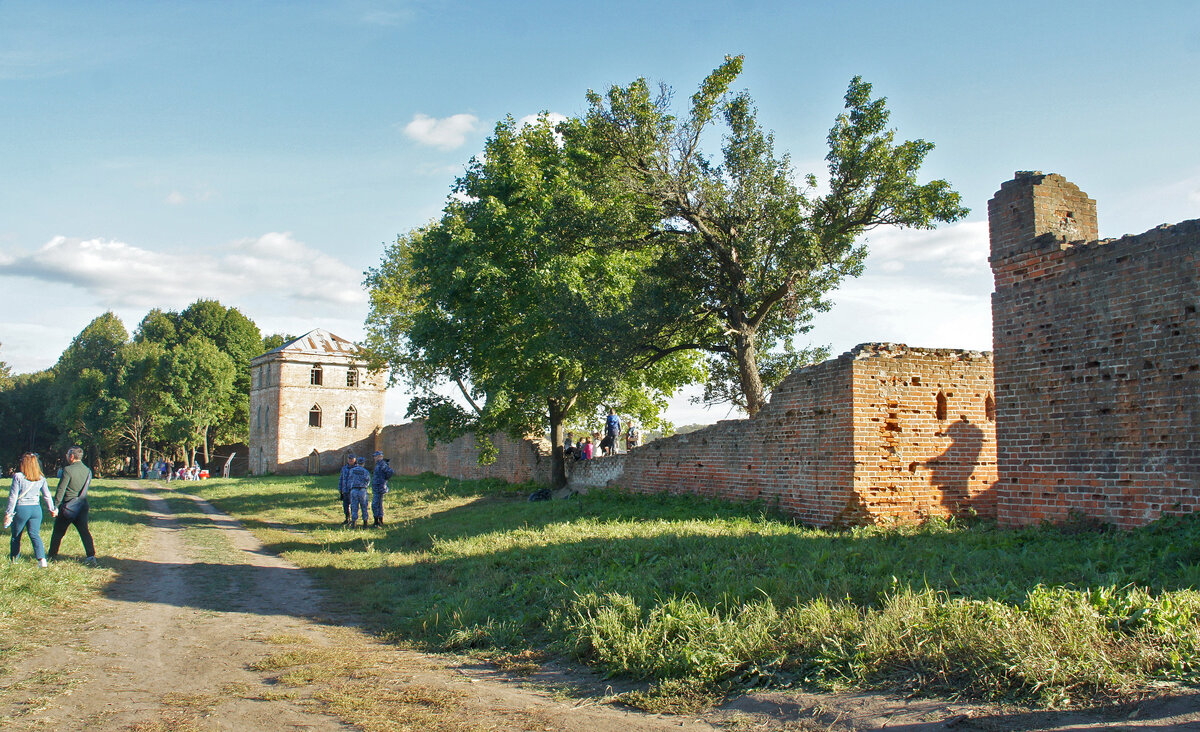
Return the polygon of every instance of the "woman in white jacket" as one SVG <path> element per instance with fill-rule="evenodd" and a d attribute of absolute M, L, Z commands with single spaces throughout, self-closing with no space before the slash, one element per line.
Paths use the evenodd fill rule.
<path fill-rule="evenodd" d="M 19 555 L 22 532 L 28 530 L 35 557 L 41 567 L 46 567 L 45 549 L 40 536 L 40 527 L 43 517 L 39 499 L 44 498 L 52 516 L 58 516 L 36 453 L 26 453 L 21 457 L 19 469 L 13 476 L 6 509 L 4 523 L 5 528 L 11 527 L 10 560 L 15 560 Z"/>

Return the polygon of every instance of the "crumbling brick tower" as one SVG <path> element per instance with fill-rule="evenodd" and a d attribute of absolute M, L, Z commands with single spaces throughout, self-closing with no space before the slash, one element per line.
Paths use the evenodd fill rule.
<path fill-rule="evenodd" d="M 1060 175 L 1021 171 L 989 201 L 991 264 L 994 272 L 993 317 L 998 475 L 997 510 L 1000 522 L 1008 525 L 1063 519 L 1076 512 L 1125 527 L 1139 526 L 1167 513 L 1194 512 L 1200 504 L 1200 256 L 1200 219 L 1157 228 L 1140 235 L 1098 242 L 1096 203 Z"/>

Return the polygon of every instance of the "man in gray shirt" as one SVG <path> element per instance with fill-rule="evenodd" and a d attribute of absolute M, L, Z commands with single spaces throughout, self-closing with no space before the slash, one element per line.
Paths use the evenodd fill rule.
<path fill-rule="evenodd" d="M 55 498 L 58 514 L 55 520 L 48 557 L 52 560 L 57 558 L 60 545 L 68 527 L 74 524 L 79 534 L 86 554 L 85 563 L 92 565 L 96 564 L 94 544 L 88 526 L 88 510 L 87 493 L 92 477 L 92 471 L 82 462 L 83 452 L 82 447 L 72 446 L 66 454 L 67 465 L 63 469 L 56 491 Z"/>

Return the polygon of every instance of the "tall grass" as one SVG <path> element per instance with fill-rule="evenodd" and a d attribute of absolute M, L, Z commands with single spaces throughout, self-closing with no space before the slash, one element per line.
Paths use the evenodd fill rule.
<path fill-rule="evenodd" d="M 583 659 L 607 673 L 648 680 L 666 693 L 685 688 L 709 699 L 745 686 L 802 684 L 902 689 L 964 696 L 1064 703 L 1105 695 L 1120 696 L 1156 680 L 1191 681 L 1200 669 L 1200 517 L 1167 519 L 1141 530 L 1120 534 L 1085 525 L 1001 530 L 984 523 L 931 522 L 921 527 L 827 531 L 800 527 L 759 507 L 667 495 L 637 496 L 606 490 L 566 501 L 527 503 L 522 488 L 427 477 L 393 479 L 387 530 L 344 531 L 332 478 L 208 481 L 198 486 L 205 496 L 256 528 L 268 546 L 315 572 L 341 599 L 397 641 L 426 648 L 509 652 L 542 649 Z"/>

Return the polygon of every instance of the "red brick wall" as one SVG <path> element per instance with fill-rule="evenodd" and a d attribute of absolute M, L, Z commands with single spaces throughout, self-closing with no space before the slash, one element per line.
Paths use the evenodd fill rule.
<path fill-rule="evenodd" d="M 848 399 L 851 389 L 850 353 L 840 358 L 792 373 L 776 389 L 769 404 L 752 419 L 724 421 L 694 432 L 654 441 L 625 455 L 621 485 L 631 490 L 683 492 L 735 500 L 763 499 L 805 522 L 817 524 L 835 523 L 851 504 L 852 462 L 849 428 L 852 417 Z"/>
<path fill-rule="evenodd" d="M 987 353 L 952 350 L 914 349 L 890 345 L 860 346 L 854 365 L 854 426 L 855 460 L 854 490 L 870 520 L 918 521 L 931 515 L 952 516 L 971 510 L 986 517 L 995 517 L 996 450 L 991 358 Z"/>
<path fill-rule="evenodd" d="M 1078 188 L 1056 175 L 1018 174 L 988 203 L 996 290 L 993 299 L 999 483 L 997 493 L 999 519 L 1009 525 L 1063 519 L 1075 511 L 1125 527 L 1142 525 L 1165 513 L 1195 512 L 1200 501 L 1200 263 L 1200 219 L 1114 240 L 1096 241 L 1095 206 Z"/>
<path fill-rule="evenodd" d="M 993 424 L 987 420 L 985 403 L 991 392 L 991 361 L 987 354 L 960 351 L 911 349 L 903 345 L 867 344 L 837 358 L 793 373 L 774 390 L 770 404 L 752 419 L 720 422 L 706 429 L 649 443 L 618 459 L 604 458 L 572 475 L 572 484 L 594 485 L 596 473 L 620 475 L 611 479 L 630 490 L 684 492 L 736 500 L 760 499 L 807 523 L 819 525 L 919 520 L 931 514 L 948 515 L 972 506 L 981 514 L 994 515 L 995 448 Z M 949 409 L 945 419 L 937 419 L 937 394 L 944 391 Z"/>
<path fill-rule="evenodd" d="M 543 441 L 526 440 L 516 441 L 502 434 L 491 435 L 498 452 L 495 462 L 481 466 L 478 461 L 478 449 L 473 435 L 467 435 L 449 443 L 439 443 L 429 450 L 423 423 L 418 421 L 399 425 L 390 425 L 382 429 L 377 445 L 390 460 L 393 468 L 398 474 L 415 475 L 430 472 L 457 479 L 499 478 L 512 483 L 532 481 L 548 483 L 550 479 L 550 461 L 548 445 Z"/>

